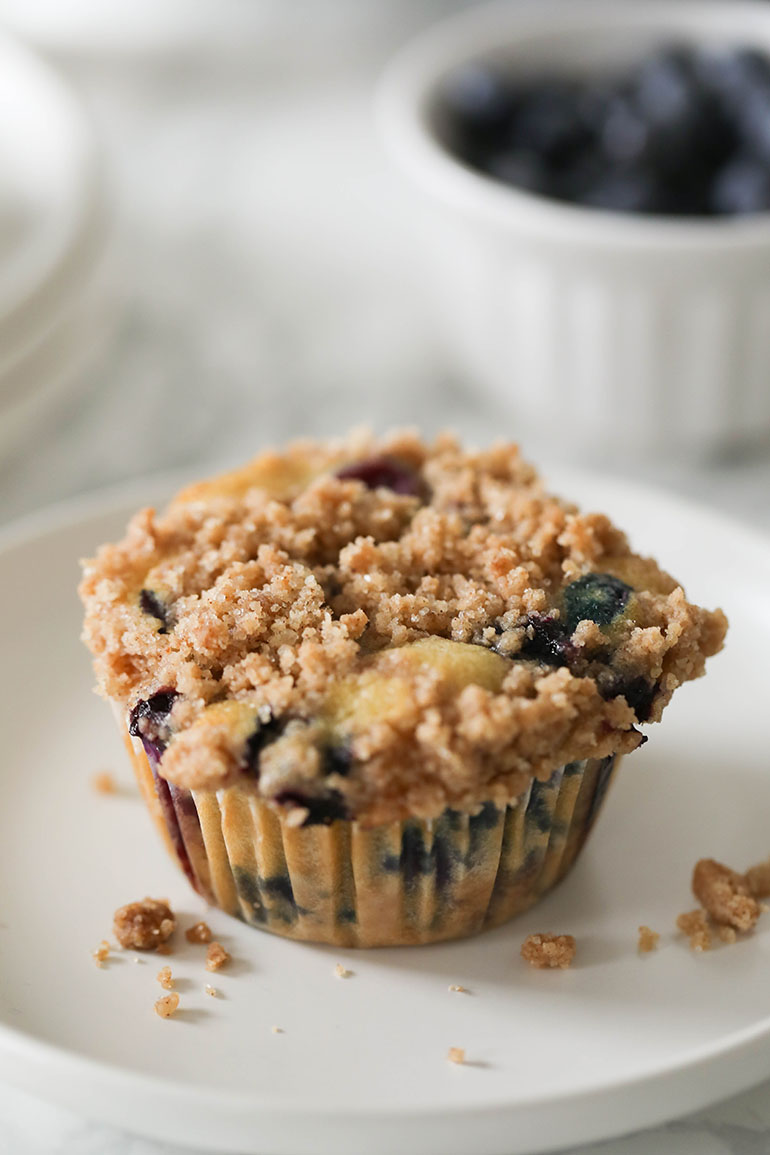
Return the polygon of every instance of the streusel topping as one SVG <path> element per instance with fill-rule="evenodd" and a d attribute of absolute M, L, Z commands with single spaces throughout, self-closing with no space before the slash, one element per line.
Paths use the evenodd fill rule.
<path fill-rule="evenodd" d="M 214 789 L 245 781 L 299 825 L 352 816 L 370 825 L 407 816 L 432 817 L 448 806 L 467 811 L 487 799 L 502 805 L 565 762 L 631 751 L 643 740 L 635 725 L 659 719 L 676 686 L 703 673 L 705 658 L 720 650 L 726 627 L 725 615 L 689 604 L 680 586 L 651 560 L 632 554 L 624 535 L 603 514 L 585 513 L 549 494 L 513 444 L 466 452 L 448 435 L 429 446 L 407 432 L 376 440 L 362 433 L 336 443 L 296 442 L 282 454 L 266 453 L 241 470 L 184 490 L 163 515 L 146 508 L 131 520 L 125 537 L 86 563 L 81 592 L 86 608 L 85 639 L 93 653 L 100 691 L 117 704 L 160 775 L 181 788 Z"/>

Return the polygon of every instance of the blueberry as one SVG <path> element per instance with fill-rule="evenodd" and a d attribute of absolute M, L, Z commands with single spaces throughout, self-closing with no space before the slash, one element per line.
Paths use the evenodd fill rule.
<path fill-rule="evenodd" d="M 567 82 L 549 81 L 534 88 L 522 99 L 513 121 L 511 144 L 517 150 L 524 150 L 538 155 L 550 164 L 564 164 L 591 140 L 581 117 L 577 105 L 578 86 Z"/>
<path fill-rule="evenodd" d="M 756 49 L 723 47 L 705 47 L 695 52 L 693 59 L 694 72 L 704 88 L 719 97 L 725 107 L 734 108 L 738 107 L 747 94 L 758 84 L 770 83 L 770 60 Z"/>
<path fill-rule="evenodd" d="M 652 124 L 677 124 L 688 121 L 698 95 L 697 80 L 694 74 L 689 54 L 680 49 L 673 48 L 657 52 L 642 62 L 638 70 L 634 87 L 634 95 L 640 111 Z"/>
<path fill-rule="evenodd" d="M 246 750 L 246 772 L 257 778 L 259 774 L 259 757 L 262 750 L 268 745 L 275 741 L 283 734 L 289 719 L 285 717 L 277 717 L 272 714 L 264 721 L 258 721 L 254 731 L 247 741 Z"/>
<path fill-rule="evenodd" d="M 334 773 L 343 776 L 349 776 L 353 763 L 353 756 L 350 747 L 346 745 L 330 744 L 321 748 L 321 766 L 324 777 Z"/>
<path fill-rule="evenodd" d="M 770 171 L 753 158 L 743 156 L 736 158 L 725 166 L 717 175 L 712 186 L 710 196 L 712 212 L 725 215 L 737 215 L 761 212 L 770 210 Z"/>
<path fill-rule="evenodd" d="M 637 162 L 643 158 L 649 147 L 650 131 L 648 123 L 642 114 L 627 99 L 617 98 L 608 107 L 601 128 L 601 142 L 604 153 L 613 164 L 618 163 L 623 165 Z"/>
<path fill-rule="evenodd" d="M 601 626 L 610 625 L 624 610 L 633 591 L 629 586 L 618 578 L 608 574 L 598 573 L 588 573 L 566 587 L 563 594 L 565 625 L 571 635 L 581 620 L 591 620 Z"/>
<path fill-rule="evenodd" d="M 605 675 L 597 678 L 597 687 L 603 698 L 610 699 L 623 696 L 633 710 L 639 722 L 645 722 L 649 719 L 658 685 L 642 676 L 628 677 L 609 670 Z"/>
<path fill-rule="evenodd" d="M 159 620 L 161 625 L 158 631 L 159 635 L 168 633 L 168 608 L 157 595 L 151 590 L 145 588 L 140 591 L 140 607 L 143 612 Z"/>
<path fill-rule="evenodd" d="M 375 456 L 345 466 L 338 470 L 335 476 L 342 480 L 356 480 L 362 482 L 368 489 L 388 488 L 399 494 L 420 497 L 424 496 L 424 486 L 420 477 L 409 465 L 388 456 Z"/>
<path fill-rule="evenodd" d="M 533 613 L 528 616 L 524 641 L 519 652 L 520 656 L 556 666 L 569 666 L 577 657 L 577 650 L 570 640 L 569 634 L 562 621 L 551 616 Z"/>
<path fill-rule="evenodd" d="M 586 206 L 617 212 L 634 212 L 653 213 L 661 210 L 663 200 L 660 185 L 650 171 L 640 168 L 631 168 L 627 170 L 611 169 L 586 189 L 581 199 Z"/>
<path fill-rule="evenodd" d="M 525 151 L 514 152 L 509 149 L 503 152 L 493 153 L 484 166 L 488 174 L 506 184 L 526 191 L 538 193 L 547 193 L 549 185 L 549 175 L 545 163 L 536 153 Z"/>
<path fill-rule="evenodd" d="M 177 695 L 173 690 L 164 689 L 153 695 L 148 699 L 137 702 L 130 712 L 128 729 L 131 735 L 140 739 L 149 760 L 155 767 L 159 763 L 171 737 L 169 717 Z"/>
<path fill-rule="evenodd" d="M 449 134 L 453 144 L 467 159 L 474 161 L 496 142 L 504 138 L 512 115 L 513 99 L 509 86 L 497 73 L 482 64 L 469 64 L 453 73 L 444 85 L 441 104 L 449 123 Z"/>
<path fill-rule="evenodd" d="M 736 114 L 737 123 L 741 138 L 747 150 L 765 165 L 770 165 L 770 83 L 754 86 L 744 97 Z"/>
<path fill-rule="evenodd" d="M 342 795 L 337 791 L 331 790 L 322 795 L 310 796 L 299 790 L 291 789 L 282 791 L 275 795 L 274 802 L 291 810 L 298 807 L 309 811 L 301 825 L 303 827 L 317 825 L 328 825 L 338 819 L 344 819 L 349 816 Z"/>

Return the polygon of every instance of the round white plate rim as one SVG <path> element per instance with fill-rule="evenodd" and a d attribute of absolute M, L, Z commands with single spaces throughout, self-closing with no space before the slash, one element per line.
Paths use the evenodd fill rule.
<path fill-rule="evenodd" d="M 517 1122 L 524 1111 L 548 1108 L 554 1113 L 567 1112 L 575 1105 L 616 1099 L 623 1103 L 628 1128 L 652 1125 L 747 1088 L 770 1074 L 770 1015 L 709 1044 L 699 1046 L 634 1077 L 554 1094 L 530 1095 L 524 1104 L 506 1099 L 474 1107 L 440 1108 L 441 1122 L 453 1117 L 486 1118 L 498 1127 Z M 189 1111 L 193 1102 L 197 1113 L 227 1109 L 237 1118 L 284 1126 L 290 1114 L 302 1128 L 314 1123 L 326 1133 L 342 1123 L 337 1112 L 291 1102 L 263 1101 L 256 1095 L 198 1086 L 194 1090 L 184 1081 L 157 1079 L 115 1064 L 94 1060 L 0 1023 L 0 1071 L 9 1082 L 40 1094 L 39 1076 L 44 1071 L 47 1083 L 59 1076 L 65 1088 L 82 1075 L 90 1090 L 78 1106 L 86 1113 L 136 1129 L 136 1118 L 130 1112 L 94 1106 L 93 1088 L 147 1098 L 184 1101 Z M 172 492 L 182 479 L 178 473 L 157 475 L 65 501 L 0 528 L 0 556 L 39 541 L 42 537 L 81 527 L 108 516 L 117 516 Z M 661 501 L 685 517 L 698 517 L 716 529 L 740 538 L 743 547 L 759 552 L 770 566 L 770 540 L 750 527 L 699 504 L 647 485 L 611 478 L 612 489 L 637 500 Z M 548 479 L 556 492 L 608 483 L 600 474 L 559 468 Z M 619 1134 L 618 1126 L 603 1127 L 584 1120 L 571 1126 L 559 1142 L 589 1141 Z M 671 1084 L 664 1104 L 627 1100 L 655 1089 L 660 1083 L 678 1077 L 676 1106 L 672 1106 Z M 397 1120 L 379 1115 L 377 1109 L 352 1105 L 345 1117 L 350 1121 L 388 1126 Z M 411 1108 L 400 1109 L 399 1118 L 410 1123 L 439 1124 L 437 1108 Z M 554 1150 L 553 1138 L 528 1144 L 527 1151 Z M 277 1139 L 269 1148 L 277 1153 L 294 1150 Z M 46 1097 L 72 1104 L 72 1096 L 66 1093 L 63 1100 L 48 1088 Z M 172 1139 L 163 1126 L 154 1125 L 149 1133 Z"/>

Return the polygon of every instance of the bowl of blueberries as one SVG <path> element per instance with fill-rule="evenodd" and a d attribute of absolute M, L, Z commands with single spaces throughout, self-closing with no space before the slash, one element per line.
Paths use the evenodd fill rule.
<path fill-rule="evenodd" d="M 378 101 L 381 127 L 391 154 L 423 195 L 419 230 L 448 339 L 470 377 L 520 426 L 565 445 L 608 454 L 725 451 L 770 436 L 770 5 L 763 0 L 629 0 L 571 0 L 533 5 L 501 0 L 461 12 L 404 48 L 383 78 Z"/>

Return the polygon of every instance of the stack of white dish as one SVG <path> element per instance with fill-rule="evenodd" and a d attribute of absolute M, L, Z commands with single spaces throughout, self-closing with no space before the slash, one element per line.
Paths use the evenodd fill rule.
<path fill-rule="evenodd" d="M 115 314 L 115 293 L 108 290 L 106 210 L 102 178 L 91 127 L 77 100 L 51 67 L 4 33 L 0 37 L 0 454 L 7 454 L 62 397 L 84 380 L 84 371 L 110 331 Z"/>

